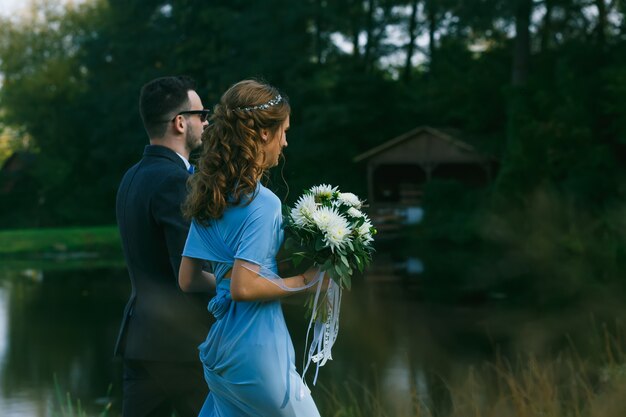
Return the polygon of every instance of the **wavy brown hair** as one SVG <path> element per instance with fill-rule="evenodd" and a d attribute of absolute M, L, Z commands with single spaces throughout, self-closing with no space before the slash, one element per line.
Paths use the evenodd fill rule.
<path fill-rule="evenodd" d="M 270 134 L 269 140 L 279 140 L 276 133 L 290 113 L 290 106 L 286 97 L 282 96 L 282 100 L 265 108 L 249 108 L 263 105 L 274 99 L 280 94 L 277 89 L 265 83 L 255 80 L 243 80 L 230 87 L 223 95 L 215 107 L 208 126 L 203 133 L 203 146 L 196 173 L 190 177 L 189 184 L 190 191 L 183 206 L 183 213 L 188 219 L 193 218 L 205 226 L 210 220 L 221 218 L 228 205 L 239 205 L 244 197 L 253 196 L 247 200 L 248 204 L 254 197 L 257 182 L 266 170 L 258 160 L 264 160 L 263 141 L 260 134 L 263 129 L 268 130 Z"/>

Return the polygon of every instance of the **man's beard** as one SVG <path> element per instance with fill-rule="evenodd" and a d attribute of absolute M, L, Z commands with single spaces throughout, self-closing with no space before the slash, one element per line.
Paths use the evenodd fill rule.
<path fill-rule="evenodd" d="M 191 152 L 199 148 L 202 144 L 199 138 L 195 138 L 192 133 L 191 131 L 187 131 L 186 134 L 186 148 L 187 148 L 189 152 Z"/>

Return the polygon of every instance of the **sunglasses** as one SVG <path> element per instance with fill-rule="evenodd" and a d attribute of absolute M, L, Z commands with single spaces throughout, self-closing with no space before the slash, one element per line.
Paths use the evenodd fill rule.
<path fill-rule="evenodd" d="M 177 116 L 190 114 L 191 115 L 198 115 L 201 121 L 202 122 L 206 122 L 208 118 L 211 110 L 205 109 L 202 110 L 194 110 L 182 111 L 177 114 L 171 121 L 174 122 Z"/>

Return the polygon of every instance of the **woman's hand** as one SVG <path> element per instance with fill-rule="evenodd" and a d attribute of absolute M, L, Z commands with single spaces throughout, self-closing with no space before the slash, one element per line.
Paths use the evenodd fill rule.
<path fill-rule="evenodd" d="M 307 285 L 314 281 L 320 274 L 320 271 L 318 267 L 312 267 L 302 274 L 303 279 L 306 286 Z M 331 279 L 328 273 L 324 272 L 322 277 L 323 281 L 322 286 L 322 290 L 327 290 Z M 306 290 L 310 292 L 314 292 L 317 290 L 318 284 L 315 284 Z"/>

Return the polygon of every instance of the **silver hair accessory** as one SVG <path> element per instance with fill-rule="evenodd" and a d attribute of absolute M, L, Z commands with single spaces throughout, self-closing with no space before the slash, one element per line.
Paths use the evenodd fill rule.
<path fill-rule="evenodd" d="M 276 105 L 282 101 L 283 99 L 281 95 L 277 95 L 277 96 L 265 103 L 259 105 L 247 107 L 239 107 L 234 109 L 237 110 L 250 111 L 253 110 L 264 110 L 268 108 Z"/>

